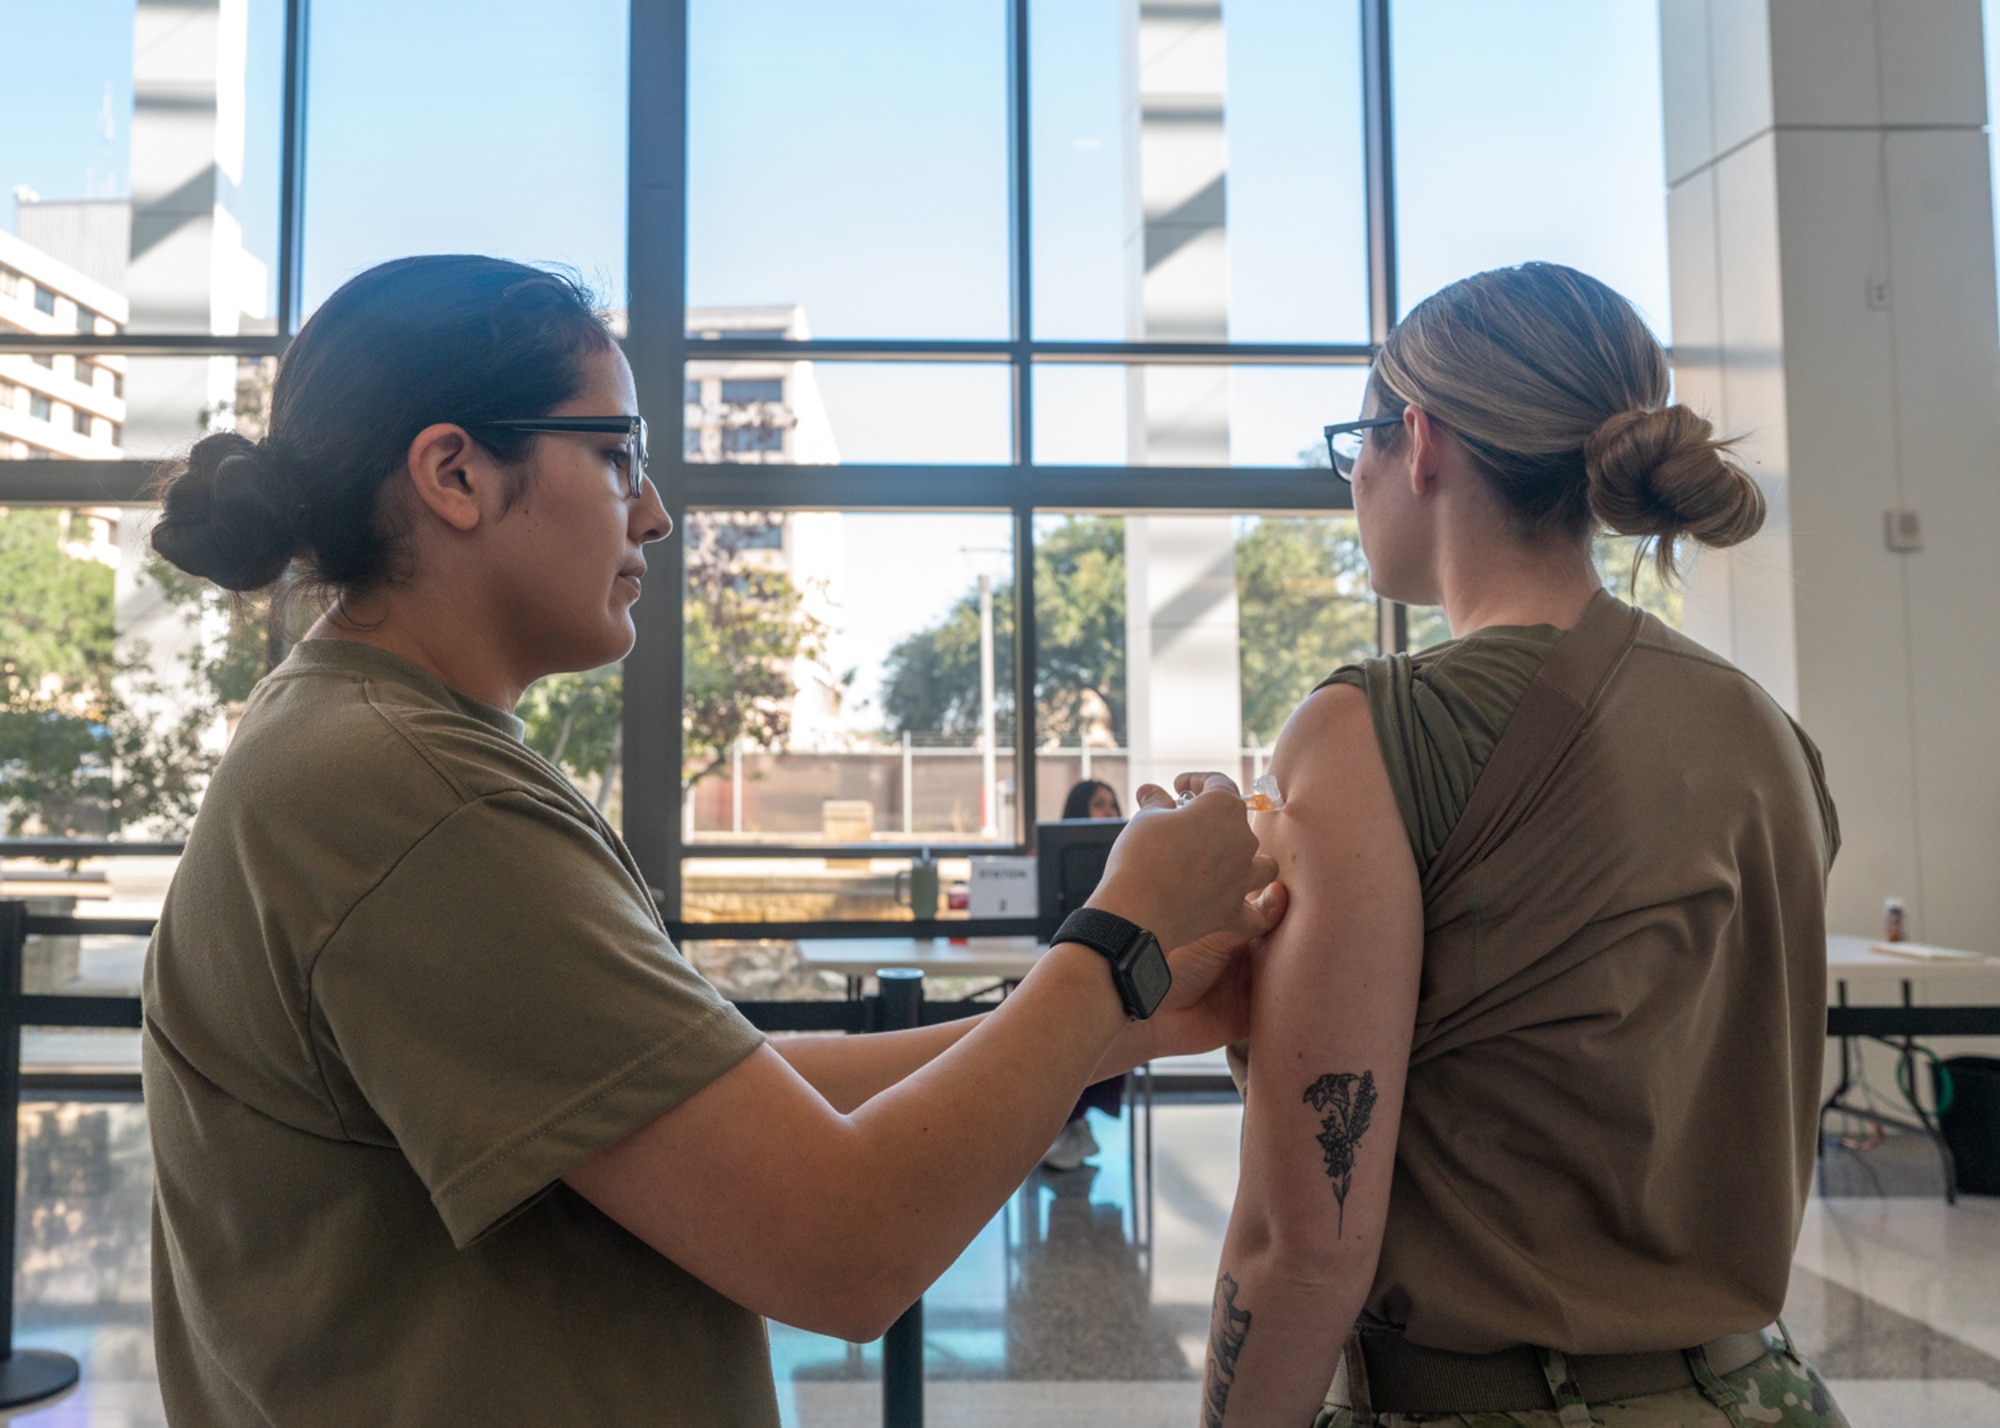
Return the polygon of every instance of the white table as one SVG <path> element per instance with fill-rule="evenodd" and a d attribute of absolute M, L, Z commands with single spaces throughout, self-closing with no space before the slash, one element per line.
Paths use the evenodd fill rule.
<path fill-rule="evenodd" d="M 1850 987 L 1871 1004 L 1897 997 L 1901 1008 L 1915 1010 L 1920 1006 L 1915 989 L 1922 984 L 1922 1005 L 1972 1005 L 2000 1003 L 2000 960 L 1969 952 L 1914 943 L 1892 944 L 1864 937 L 1835 934 L 1827 938 L 1829 1004 L 1836 1007 L 1848 1007 Z M 1878 1036 L 1899 1053 L 1898 1085 L 1916 1118 L 1912 1123 L 1846 1102 L 1858 1079 L 1854 1036 L 1839 1036 L 1839 1082 L 1819 1113 L 1822 1135 L 1826 1116 L 1838 1110 L 1926 1135 L 1938 1149 L 1945 1177 L 1947 1202 L 1955 1201 L 1955 1169 L 1934 1116 L 1916 1099 L 1915 1036 L 1901 1035 L 1900 1043 Z"/>
<path fill-rule="evenodd" d="M 849 998 L 858 999 L 862 994 L 864 980 L 882 968 L 919 969 L 929 976 L 992 977 L 1010 985 L 1024 978 L 1048 947 L 1031 937 L 983 937 L 963 940 L 911 938 L 835 939 L 801 939 L 797 944 L 800 958 L 808 968 L 842 973 L 846 979 Z"/>
<path fill-rule="evenodd" d="M 1827 937 L 1829 986 L 1832 991 L 1840 981 L 1896 981 L 1919 978 L 1945 977 L 1977 979 L 1977 974 L 2000 974 L 2000 960 L 1971 952 L 1914 943 L 1892 944 L 1859 936 L 1832 934 Z"/>

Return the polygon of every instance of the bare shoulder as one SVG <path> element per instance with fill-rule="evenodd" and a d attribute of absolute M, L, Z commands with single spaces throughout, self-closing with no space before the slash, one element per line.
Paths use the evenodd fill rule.
<path fill-rule="evenodd" d="M 1392 949 L 1395 962 L 1413 955 L 1421 940 L 1421 901 L 1418 873 L 1403 816 L 1388 776 L 1365 694 L 1351 686 L 1333 685 L 1317 691 L 1302 703 L 1287 725 L 1274 752 L 1273 769 L 1286 803 L 1280 811 L 1258 815 L 1258 832 L 1265 851 L 1275 859 L 1292 901 L 1285 922 L 1271 938 L 1258 977 L 1291 995 L 1305 992 L 1337 969 Z"/>
<path fill-rule="evenodd" d="M 1308 850 L 1321 857 L 1393 832 L 1400 843 L 1401 816 L 1383 764 L 1366 695 L 1352 685 L 1338 684 L 1320 688 L 1303 701 L 1288 721 L 1273 752 L 1272 771 L 1287 802 L 1281 813 L 1260 815 L 1259 832 L 1268 849 L 1283 862 Z"/>
<path fill-rule="evenodd" d="M 1369 740 L 1372 748 L 1373 724 L 1366 696 L 1359 687 L 1346 683 L 1334 683 L 1317 688 L 1294 710 L 1281 734 L 1277 749 L 1282 756 L 1288 742 L 1294 746 L 1315 744 L 1322 740 L 1350 738 L 1359 735 Z"/>

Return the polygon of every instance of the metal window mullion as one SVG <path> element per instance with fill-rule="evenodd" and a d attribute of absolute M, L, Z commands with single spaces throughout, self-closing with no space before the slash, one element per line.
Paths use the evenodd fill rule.
<path fill-rule="evenodd" d="M 1032 271 L 1031 132 L 1029 56 L 1029 0 L 1009 0 L 1008 72 L 1010 258 L 1011 262 L 1009 359 L 1012 369 L 1012 448 L 1016 467 L 1033 465 L 1032 310 Z"/>
<path fill-rule="evenodd" d="M 157 498 L 148 492 L 159 473 L 158 461 L 124 460 L 74 460 L 58 458 L 35 458 L 16 461 L 0 459 L 0 505 L 46 505 L 149 504 Z"/>
<path fill-rule="evenodd" d="M 778 861 L 835 858 L 905 858 L 928 852 L 939 859 L 1024 853 L 1030 850 L 1022 843 L 993 841 L 972 844 L 935 840 L 911 839 L 897 842 L 843 843 L 761 843 L 749 841 L 738 843 L 691 842 L 683 845 L 683 861 L 722 860 L 765 860 Z M 977 754 L 977 748 L 959 748 L 949 751 L 958 754 Z M 884 750 L 885 757 L 897 751 Z"/>
<path fill-rule="evenodd" d="M 1288 343 L 1129 341 L 1036 341 L 1026 335 L 1006 339 L 778 338 L 721 336 L 688 339 L 689 357 L 697 361 L 823 361 L 999 364 L 1024 360 L 1031 363 L 1185 365 L 1367 365 L 1376 349 L 1367 343 Z M 1031 305 L 1029 279 L 1016 268 L 1010 269 L 1010 307 Z M 1028 221 L 1024 199 L 1014 227 L 1024 231 Z"/>
<path fill-rule="evenodd" d="M 1391 16 L 1392 0 L 1361 0 L 1366 207 L 1371 345 L 1378 350 L 1401 315 L 1398 283 Z M 1378 598 L 1378 647 L 1382 653 L 1402 652 L 1408 645 L 1408 618 L 1405 606 Z"/>
<path fill-rule="evenodd" d="M 686 464 L 664 451 L 655 463 L 663 498 L 677 523 L 691 510 L 884 510 L 1095 511 L 1118 512 L 1210 510 L 1324 513 L 1352 509 L 1349 492 L 1309 468 L 1170 468 L 972 467 L 941 465 L 820 467 Z M 143 504 L 158 465 L 146 460 L 78 461 L 39 458 L 0 463 L 0 504 Z M 680 560 L 675 542 L 662 542 L 649 555 L 657 577 L 635 618 L 645 622 L 669 596 L 666 562 Z M 635 377 L 643 383 L 655 360 L 641 355 L 634 362 Z M 680 424 L 677 414 L 662 423 L 663 447 L 666 428 Z"/>
<path fill-rule="evenodd" d="M 633 609 L 637 638 L 624 666 L 622 711 L 623 835 L 670 923 L 681 918 L 682 819 L 680 778 L 683 758 L 685 547 L 679 531 L 685 516 L 682 473 L 687 225 L 686 161 L 688 114 L 687 0 L 631 0 L 628 81 L 628 333 L 625 348 L 642 410 L 651 412 L 666 447 L 657 484 L 677 531 L 648 552 L 654 586 Z"/>
<path fill-rule="evenodd" d="M 302 270 L 310 0 L 287 0 L 283 44 L 283 97 L 276 325 L 280 338 L 289 338 L 298 329 L 302 303 Z"/>
<path fill-rule="evenodd" d="M 1037 738 L 1035 585 L 1033 531 L 1034 428 L 1032 197 L 1032 78 L 1030 58 L 1031 0 L 1010 0 L 1009 21 L 1010 216 L 1011 220 L 1013 453 L 1017 488 L 1012 506 L 1015 604 L 1015 646 L 1013 668 L 1016 716 L 1015 741 L 1015 842 L 1033 852 L 1038 803 L 1035 754 Z"/>
<path fill-rule="evenodd" d="M 102 335 L 64 334 L 36 334 L 0 329 L 0 354 L 43 352 L 63 354 L 211 356 L 258 357 L 281 355 L 289 339 L 281 335 L 182 333 L 137 334 L 128 332 Z"/>
<path fill-rule="evenodd" d="M 1328 513 L 1351 509 L 1351 494 L 1318 468 L 971 467 L 936 464 L 826 467 L 731 464 L 694 464 L 675 467 L 680 510 L 788 510 L 1091 511 L 1136 512 L 1199 511 Z"/>
<path fill-rule="evenodd" d="M 1394 176 L 1394 138 L 1390 24 L 1392 0 L 1361 0 L 1365 173 L 1371 331 L 1371 345 L 1379 349 L 1400 315 L 1397 270 Z"/>

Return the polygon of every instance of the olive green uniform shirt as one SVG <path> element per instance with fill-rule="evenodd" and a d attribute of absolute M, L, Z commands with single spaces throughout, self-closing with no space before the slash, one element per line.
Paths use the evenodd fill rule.
<path fill-rule="evenodd" d="M 1496 627 L 1410 655 L 1387 656 L 1340 669 L 1324 682 L 1354 685 L 1367 697 L 1389 780 L 1403 816 L 1420 872 L 1428 869 L 1454 830 L 1478 780 L 1529 684 L 1564 631 L 1545 625 L 1529 627 Z"/>
<path fill-rule="evenodd" d="M 1499 627 L 1417 655 L 1374 660 L 1332 676 L 1363 689 L 1423 881 L 1424 965 L 1387 1222 L 1366 1315 L 1426 1346 L 1476 1354 L 1526 1342 L 1578 1354 L 1675 1349 L 1767 1326 L 1782 1308 L 1813 1166 L 1825 1031 L 1825 879 L 1840 838 L 1817 750 L 1782 710 L 1744 674 L 1660 622 L 1599 593 L 1574 631 Z"/>
<path fill-rule="evenodd" d="M 158 1374 L 170 1419 L 192 1425 L 532 1423 L 774 1425 L 778 1422 L 764 1323 L 650 1249 L 560 1182 L 563 1174 L 679 1103 L 748 1056 L 762 1039 L 674 950 L 623 842 L 565 779 L 521 742 L 521 724 L 388 653 L 349 641 L 306 641 L 256 692 L 208 792 L 164 908 L 146 965 L 144 1075 L 156 1169 L 153 1270 Z"/>

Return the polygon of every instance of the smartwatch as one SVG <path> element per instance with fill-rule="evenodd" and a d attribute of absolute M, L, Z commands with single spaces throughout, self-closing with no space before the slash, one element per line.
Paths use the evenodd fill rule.
<path fill-rule="evenodd" d="M 1147 1019 L 1154 1013 L 1172 983 L 1171 971 L 1154 934 L 1123 918 L 1099 909 L 1084 907 L 1069 914 L 1052 939 L 1052 943 L 1075 942 L 1099 952 L 1110 964 L 1113 980 L 1130 1018 Z"/>

